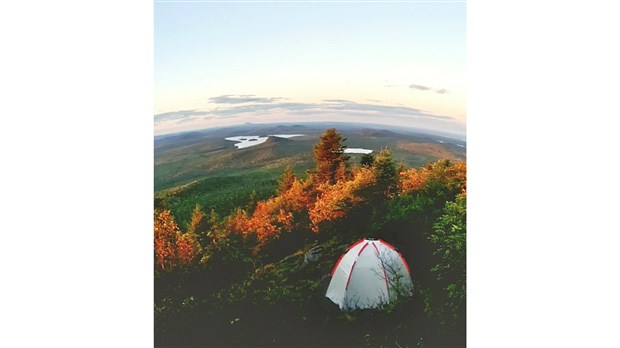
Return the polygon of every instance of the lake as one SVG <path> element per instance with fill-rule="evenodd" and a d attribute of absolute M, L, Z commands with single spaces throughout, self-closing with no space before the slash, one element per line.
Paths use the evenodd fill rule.
<path fill-rule="evenodd" d="M 363 154 L 369 154 L 373 152 L 373 150 L 361 148 L 348 148 L 344 150 L 344 153 L 348 153 Z"/>
<path fill-rule="evenodd" d="M 224 139 L 226 140 L 238 142 L 233 145 L 240 149 L 245 148 L 261 144 L 267 141 L 269 137 L 290 138 L 299 136 L 303 136 L 303 134 L 279 134 L 275 135 L 262 136 L 252 135 L 240 136 L 228 137 Z"/>

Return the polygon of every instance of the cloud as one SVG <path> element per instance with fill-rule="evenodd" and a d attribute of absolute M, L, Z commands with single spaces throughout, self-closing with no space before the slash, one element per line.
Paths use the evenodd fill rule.
<path fill-rule="evenodd" d="M 452 117 L 431 114 L 418 109 L 408 107 L 388 105 L 383 105 L 367 104 L 344 100 L 339 100 L 339 103 L 325 104 L 320 107 L 324 110 L 331 110 L 340 111 L 344 113 L 361 112 L 375 116 L 389 116 L 394 117 L 417 118 L 449 119 Z"/>
<path fill-rule="evenodd" d="M 420 85 L 414 84 L 412 84 L 408 87 L 415 90 L 424 91 L 433 91 L 438 94 L 445 94 L 449 93 L 449 91 L 445 89 L 435 89 L 431 87 Z"/>
<path fill-rule="evenodd" d="M 424 91 L 427 91 L 433 89 L 430 87 L 420 85 L 412 84 L 409 87 L 412 89 Z"/>
<path fill-rule="evenodd" d="M 246 113 L 263 113 L 274 110 L 279 109 L 292 111 L 304 109 L 309 109 L 313 107 L 313 104 L 299 103 L 295 103 L 287 102 L 285 103 L 277 103 L 257 104 L 243 105 L 233 106 L 225 108 L 217 108 L 210 111 L 210 114 L 222 117 L 237 116 L 235 115 Z"/>
<path fill-rule="evenodd" d="M 274 101 L 285 98 L 261 98 L 270 101 L 262 103 L 258 102 L 224 105 L 208 110 L 183 110 L 164 113 L 155 115 L 155 124 L 157 125 L 166 121 L 176 120 L 175 124 L 198 124 L 195 122 L 207 122 L 211 124 L 244 122 L 249 119 L 255 118 L 263 121 L 268 119 L 276 121 L 281 119 L 309 121 L 314 120 L 339 119 L 362 119 L 373 122 L 395 122 L 404 123 L 417 122 L 432 123 L 454 121 L 451 116 L 436 115 L 426 111 L 410 107 L 394 105 L 383 105 L 362 103 L 341 99 L 330 99 L 315 103 L 281 102 Z"/>
<path fill-rule="evenodd" d="M 339 99 L 326 99 L 328 100 L 323 100 L 324 102 L 331 103 L 348 103 L 351 101 Z"/>
<path fill-rule="evenodd" d="M 431 114 L 419 109 L 401 106 L 368 104 L 339 99 L 331 99 L 318 103 L 300 103 L 288 102 L 261 104 L 239 105 L 223 108 L 216 108 L 209 111 L 186 113 L 187 117 L 202 115 L 210 115 L 225 118 L 249 113 L 254 114 L 261 114 L 276 110 L 294 113 L 303 113 L 308 114 L 312 113 L 321 114 L 337 112 L 344 114 L 354 112 L 358 113 L 361 112 L 379 117 L 384 116 L 413 117 L 420 117 L 442 119 L 449 119 L 452 117 Z"/>
<path fill-rule="evenodd" d="M 156 122 L 166 121 L 171 120 L 183 119 L 194 116 L 202 116 L 210 114 L 208 111 L 186 110 L 180 110 L 182 111 L 167 112 L 154 115 L 154 118 Z"/>
<path fill-rule="evenodd" d="M 199 117 L 199 116 L 197 117 L 189 117 L 182 119 L 176 121 L 177 126 L 178 125 L 186 123 L 191 122 L 197 119 L 201 119 L 204 121 L 214 119 L 214 117 L 206 116 Z"/>
<path fill-rule="evenodd" d="M 258 97 L 254 95 L 223 95 L 215 97 L 209 98 L 209 102 L 217 104 L 231 104 L 254 103 L 272 103 L 280 100 L 284 98 L 278 97 L 265 98 L 263 97 Z"/>

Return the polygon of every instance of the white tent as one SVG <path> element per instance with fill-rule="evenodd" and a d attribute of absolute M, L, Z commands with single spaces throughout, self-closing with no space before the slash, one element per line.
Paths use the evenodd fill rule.
<path fill-rule="evenodd" d="M 350 246 L 337 262 L 332 271 L 330 283 L 326 293 L 327 297 L 339 306 L 341 310 L 348 310 L 370 308 L 375 308 L 394 300 L 399 295 L 410 295 L 412 290 L 412 281 L 409 268 L 401 253 L 397 251 L 394 247 L 382 240 L 363 239 Z"/>

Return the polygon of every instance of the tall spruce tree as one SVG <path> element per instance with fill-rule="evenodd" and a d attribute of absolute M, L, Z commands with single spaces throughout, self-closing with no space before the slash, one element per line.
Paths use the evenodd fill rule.
<path fill-rule="evenodd" d="M 341 136 L 334 128 L 329 128 L 320 138 L 320 142 L 314 146 L 313 152 L 316 163 L 316 169 L 312 172 L 315 183 L 322 183 L 327 182 L 332 185 L 338 180 L 340 176 L 344 177 L 348 168 L 348 162 L 349 156 L 344 154 L 345 147 L 342 143 L 347 140 Z"/>
<path fill-rule="evenodd" d="M 377 187 L 382 195 L 385 197 L 390 197 L 397 192 L 398 184 L 398 172 L 392 156 L 391 151 L 387 148 L 380 151 L 374 161 L 373 168 L 377 177 Z"/>

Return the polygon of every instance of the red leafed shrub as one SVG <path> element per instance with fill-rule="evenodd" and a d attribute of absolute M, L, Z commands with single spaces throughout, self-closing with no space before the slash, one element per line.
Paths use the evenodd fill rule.
<path fill-rule="evenodd" d="M 168 271 L 172 269 L 190 264 L 196 257 L 198 253 L 198 245 L 194 234 L 181 234 L 179 229 L 173 218 L 168 210 L 164 210 L 155 214 L 154 223 L 154 240 L 155 264 L 159 269 Z"/>

